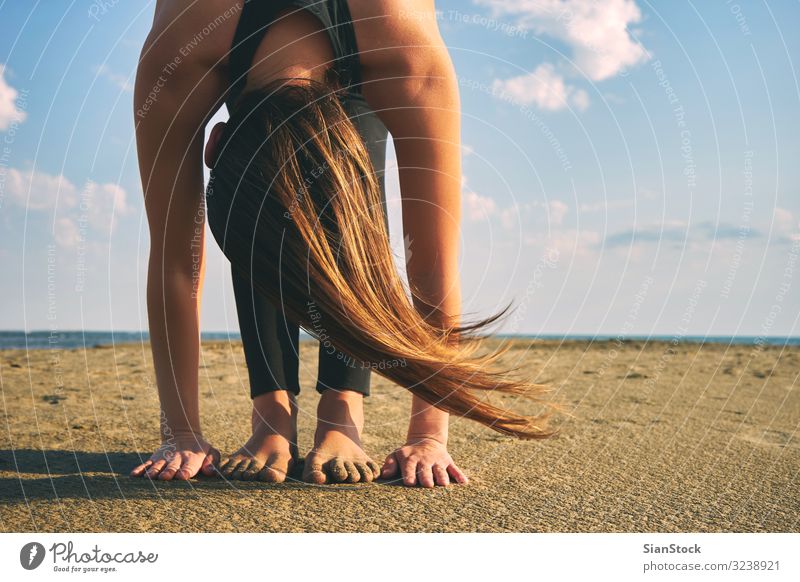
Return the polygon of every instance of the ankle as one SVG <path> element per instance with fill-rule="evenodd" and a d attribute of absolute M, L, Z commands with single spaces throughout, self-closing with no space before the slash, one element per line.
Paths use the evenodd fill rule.
<path fill-rule="evenodd" d="M 347 390 L 327 389 L 322 392 L 320 399 L 320 404 L 329 402 L 334 403 L 361 404 L 363 403 L 363 394 L 360 393 L 353 390 Z"/>
<path fill-rule="evenodd" d="M 285 390 L 275 390 L 258 395 L 252 400 L 253 410 L 265 414 L 274 411 L 281 411 L 292 412 L 296 407 L 296 399 L 295 394 Z"/>
<path fill-rule="evenodd" d="M 360 433 L 364 425 L 363 402 L 363 395 L 357 392 L 346 390 L 340 391 L 326 390 L 320 398 L 317 410 L 317 431 L 321 430 L 355 428 Z"/>
<path fill-rule="evenodd" d="M 297 407 L 295 394 L 287 391 L 281 390 L 262 394 L 253 399 L 252 418 L 252 427 L 254 432 L 265 423 L 276 430 L 284 431 L 295 426 L 297 417 Z"/>

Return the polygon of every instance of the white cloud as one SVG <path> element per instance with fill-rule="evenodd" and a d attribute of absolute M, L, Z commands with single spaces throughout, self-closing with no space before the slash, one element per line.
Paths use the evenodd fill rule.
<path fill-rule="evenodd" d="M 517 103 L 527 105 L 534 104 L 543 110 L 554 111 L 560 110 L 570 105 L 583 112 L 589 105 L 589 97 L 585 91 L 566 84 L 563 77 L 555 72 L 553 65 L 549 63 L 545 63 L 538 66 L 533 72 L 523 75 L 504 80 L 495 79 L 493 89 L 501 98 L 511 100 Z"/>
<path fill-rule="evenodd" d="M 82 193 L 81 213 L 85 215 L 89 224 L 100 231 L 107 233 L 114 228 L 118 216 L 129 214 L 132 210 L 127 201 L 127 192 L 118 185 L 113 183 L 98 184 L 89 180 L 84 187 Z"/>
<path fill-rule="evenodd" d="M 791 211 L 779 207 L 775 207 L 773 215 L 773 220 L 774 230 L 778 240 L 792 241 L 796 240 L 800 240 L 800 222 L 796 219 Z"/>
<path fill-rule="evenodd" d="M 580 111 L 584 111 L 589 108 L 590 100 L 588 94 L 585 90 L 581 89 L 577 89 L 572 93 L 571 97 L 573 105 Z"/>
<path fill-rule="evenodd" d="M 77 205 L 78 197 L 78 188 L 62 175 L 55 176 L 40 172 L 26 171 L 21 171 L 11 168 L 8 172 L 6 186 L 6 192 L 13 203 L 17 206 L 31 210 L 50 210 L 55 208 L 57 204 L 62 207 L 71 208 Z"/>
<path fill-rule="evenodd" d="M 105 78 L 113 83 L 121 90 L 125 92 L 129 92 L 133 91 L 134 86 L 130 79 L 124 75 L 114 72 L 106 65 L 100 65 L 95 67 L 94 71 L 97 76 Z"/>
<path fill-rule="evenodd" d="M 613 209 L 617 209 L 633 207 L 634 203 L 634 199 L 619 199 L 615 200 L 604 200 L 600 202 L 592 203 L 582 203 L 579 207 L 580 212 L 585 213 L 607 211 Z"/>
<path fill-rule="evenodd" d="M 475 221 L 486 220 L 496 212 L 496 204 L 494 200 L 488 197 L 482 196 L 472 191 L 467 190 L 464 194 L 463 199 L 467 217 L 471 221 Z"/>
<path fill-rule="evenodd" d="M 775 207 L 774 212 L 774 222 L 776 227 L 780 230 L 790 230 L 795 227 L 795 221 L 792 212 L 788 210 L 779 207 Z"/>
<path fill-rule="evenodd" d="M 600 81 L 611 77 L 648 59 L 648 52 L 630 36 L 629 26 L 641 21 L 642 15 L 634 0 L 475 0 L 476 4 L 490 7 L 494 16 L 512 15 L 517 16 L 517 25 L 562 41 L 570 47 L 575 64 L 593 81 Z"/>
<path fill-rule="evenodd" d="M 521 225 L 520 213 L 520 209 L 519 205 L 515 204 L 503 209 L 499 213 L 499 217 L 504 228 L 508 230 L 519 229 Z"/>
<path fill-rule="evenodd" d="M 747 223 L 739 224 L 722 221 L 702 221 L 691 223 L 684 220 L 669 220 L 632 225 L 630 228 L 606 234 L 603 243 L 607 248 L 649 245 L 675 245 L 679 247 L 686 246 L 691 249 L 707 249 L 711 244 L 720 245 L 739 244 L 743 241 L 764 240 L 769 236 L 771 244 L 786 244 L 799 239 L 798 224 L 794 216 L 790 211 L 775 207 L 773 220 L 771 224 L 763 220 L 751 224 Z"/>
<path fill-rule="evenodd" d="M 12 123 L 22 123 L 26 118 L 27 114 L 18 108 L 16 102 L 19 94 L 17 90 L 9 85 L 4 78 L 5 68 L 5 64 L 0 64 L 0 131 L 6 131 Z"/>
<path fill-rule="evenodd" d="M 77 223 L 69 218 L 60 218 L 55 221 L 54 228 L 54 236 L 57 244 L 63 247 L 72 247 L 78 244 L 81 236 Z"/>
<path fill-rule="evenodd" d="M 494 17 L 511 16 L 516 18 L 519 27 L 560 40 L 568 46 L 575 66 L 592 81 L 603 81 L 649 59 L 647 51 L 630 36 L 629 25 L 640 22 L 642 15 L 634 0 L 474 0 L 476 4 L 490 7 Z M 553 63 L 542 63 L 531 73 L 504 80 L 495 80 L 494 88 L 499 96 L 524 104 L 534 104 L 545 111 L 559 111 L 569 106 L 583 112 L 590 106 L 590 98 L 586 91 L 566 82 L 563 75 L 557 72 Z"/>
<path fill-rule="evenodd" d="M 595 256 L 597 245 L 601 242 L 602 238 L 599 232 L 588 229 L 556 229 L 549 232 L 540 231 L 527 233 L 523 239 L 524 245 L 529 246 L 553 249 L 557 250 L 562 258 L 577 256 Z"/>
<path fill-rule="evenodd" d="M 50 175 L 43 172 L 23 171 L 11 168 L 7 174 L 5 191 L 10 202 L 20 208 L 26 208 L 30 211 L 55 211 L 54 234 L 57 242 L 64 246 L 72 246 L 78 241 L 79 227 L 91 227 L 97 231 L 106 234 L 114 227 L 118 216 L 128 214 L 133 210 L 128 202 L 126 191 L 117 184 L 109 183 L 99 184 L 89 180 L 81 190 L 67 178 L 62 175 Z"/>
<path fill-rule="evenodd" d="M 548 203 L 549 214 L 548 215 L 551 224 L 559 226 L 563 224 L 564 218 L 568 212 L 569 206 L 561 201 L 557 200 L 553 200 Z"/>
<path fill-rule="evenodd" d="M 569 205 L 559 200 L 551 200 L 547 202 L 534 201 L 523 203 L 514 203 L 506 207 L 498 207 L 494 200 L 465 189 L 464 202 L 467 212 L 467 217 L 472 221 L 485 220 L 492 217 L 497 217 L 504 228 L 509 231 L 516 231 L 528 229 L 526 220 L 531 219 L 531 212 L 536 215 L 532 218 L 547 224 L 551 227 L 559 227 L 563 226 L 565 218 L 569 211 Z"/>

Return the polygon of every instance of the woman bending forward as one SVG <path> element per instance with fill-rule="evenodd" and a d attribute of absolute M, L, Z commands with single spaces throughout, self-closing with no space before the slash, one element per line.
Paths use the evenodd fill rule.
<path fill-rule="evenodd" d="M 499 353 L 478 355 L 479 331 L 506 312 L 465 326 L 461 321 L 458 258 L 461 177 L 459 83 L 438 29 L 432 0 L 160 0 L 140 58 L 135 87 L 135 118 L 139 161 L 151 238 L 147 290 L 149 328 L 161 409 L 161 447 L 131 475 L 170 480 L 217 473 L 228 478 L 282 482 L 297 464 L 298 336 L 301 327 L 320 340 L 317 423 L 313 449 L 305 456 L 303 479 L 311 483 L 368 482 L 378 478 L 402 478 L 403 484 L 430 487 L 468 480 L 447 451 L 449 413 L 465 416 L 498 431 L 527 439 L 551 436 L 543 416 L 525 416 L 486 401 L 487 391 L 538 398 L 545 389 L 491 368 Z M 235 298 L 252 396 L 252 436 L 238 451 L 223 457 L 202 435 L 198 404 L 199 314 L 204 267 L 204 227 L 206 216 L 215 239 L 231 263 Z M 414 393 L 406 440 L 379 465 L 362 449 L 363 407 L 373 370 Z M 399 167 L 408 285 L 398 276 L 389 243 L 383 177 L 387 133 L 393 137 Z M 216 125 L 204 147 L 204 125 L 226 103 L 230 120 Z M 212 170 L 204 197 L 202 161 Z"/>

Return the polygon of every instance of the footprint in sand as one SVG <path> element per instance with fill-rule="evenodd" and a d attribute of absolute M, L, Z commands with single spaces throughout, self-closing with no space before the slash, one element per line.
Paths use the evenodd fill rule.
<path fill-rule="evenodd" d="M 44 395 L 42 398 L 44 401 L 54 405 L 58 404 L 61 401 L 66 399 L 66 396 L 57 395 L 56 393 L 51 395 Z"/>
<path fill-rule="evenodd" d="M 645 374 L 639 373 L 640 372 L 631 371 L 626 374 L 624 378 L 627 379 L 645 379 L 650 377 Z"/>
<path fill-rule="evenodd" d="M 800 448 L 800 444 L 797 437 L 793 437 L 791 433 L 782 431 L 758 429 L 751 429 L 737 435 L 737 438 L 757 445 L 771 447 L 779 447 Z"/>

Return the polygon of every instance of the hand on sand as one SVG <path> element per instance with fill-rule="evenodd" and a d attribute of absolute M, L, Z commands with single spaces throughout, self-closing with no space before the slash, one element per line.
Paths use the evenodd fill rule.
<path fill-rule="evenodd" d="M 146 462 L 136 467 L 131 471 L 130 476 L 135 477 L 145 476 L 151 479 L 156 478 L 163 480 L 188 480 L 201 472 L 208 477 L 215 473 L 214 465 L 219 461 L 220 453 L 200 436 L 196 435 L 175 437 L 162 444 Z"/>
<path fill-rule="evenodd" d="M 432 438 L 412 439 L 405 445 L 392 452 L 385 460 L 381 473 L 381 479 L 390 479 L 401 474 L 404 485 L 409 486 L 419 485 L 423 487 L 446 486 L 452 481 L 463 485 L 468 482 L 466 475 L 455 464 L 447 449 L 445 444 Z"/>

